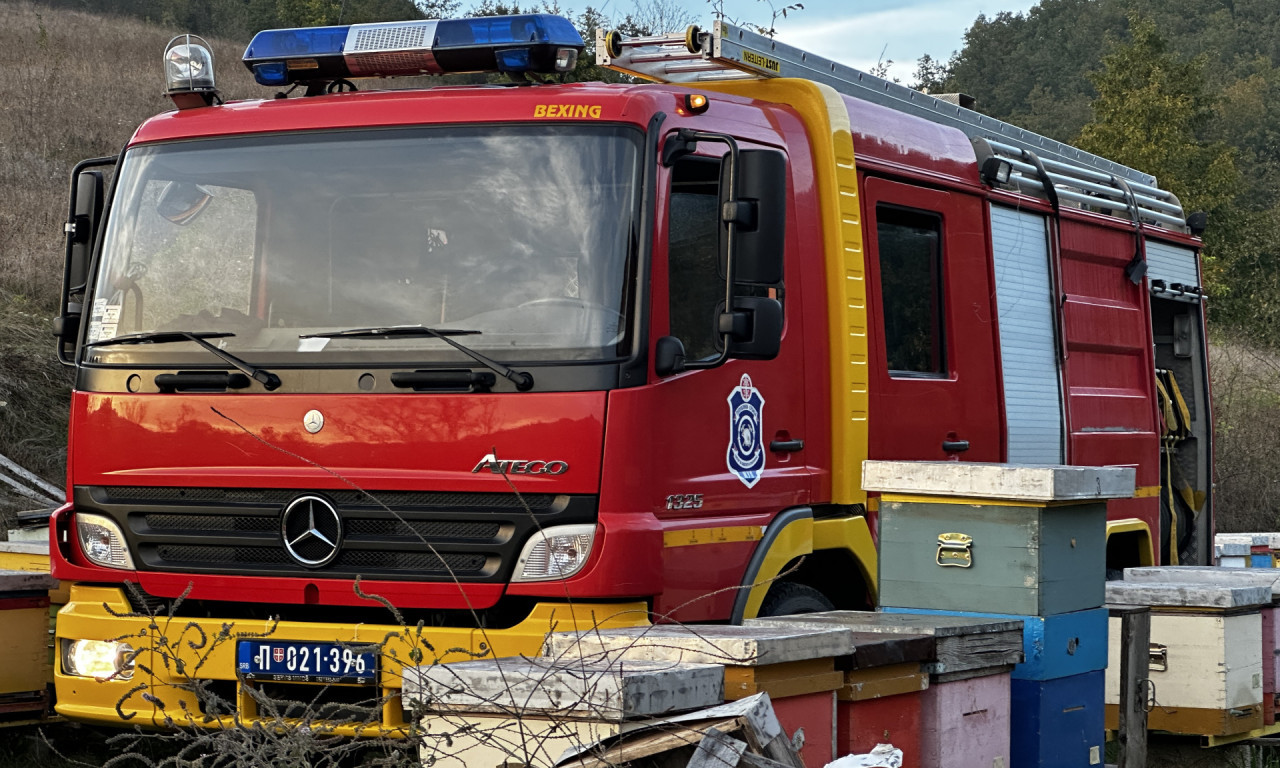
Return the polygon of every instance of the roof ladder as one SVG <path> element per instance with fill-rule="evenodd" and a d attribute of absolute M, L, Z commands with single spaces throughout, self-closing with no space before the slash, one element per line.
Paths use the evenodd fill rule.
<path fill-rule="evenodd" d="M 692 85 L 715 81 L 780 77 L 803 78 L 828 85 L 841 93 L 961 130 L 969 139 L 980 139 L 1017 164 L 1024 149 L 1037 155 L 1053 172 L 1055 187 L 1067 174 L 1089 184 L 1068 200 L 1082 206 L 1112 209 L 1114 199 L 1124 208 L 1123 195 L 1111 177 L 1120 177 L 1140 191 L 1138 216 L 1165 227 L 1185 228 L 1180 202 L 1171 193 L 1157 189 L 1155 177 L 1041 135 L 790 46 L 718 19 L 709 32 L 692 25 L 683 36 L 676 34 L 627 38 L 616 32 L 597 31 L 596 52 L 598 64 L 650 81 Z M 1031 190 L 1044 190 L 1033 174 L 1015 173 L 1014 184 Z M 1098 200 L 1092 196 L 1104 194 L 1113 200 Z"/>

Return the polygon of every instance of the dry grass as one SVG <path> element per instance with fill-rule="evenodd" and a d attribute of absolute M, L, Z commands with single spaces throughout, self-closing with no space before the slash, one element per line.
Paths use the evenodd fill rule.
<path fill-rule="evenodd" d="M 1215 507 L 1217 531 L 1280 531 L 1280 471 L 1280 365 L 1280 355 L 1235 343 L 1218 343 L 1210 350 L 1216 436 L 1215 459 L 1217 489 Z"/>
<path fill-rule="evenodd" d="M 70 376 L 54 359 L 50 325 L 57 308 L 63 261 L 62 224 L 66 217 L 68 173 L 81 159 L 118 154 L 140 122 L 172 107 L 163 94 L 161 59 L 165 43 L 180 31 L 119 17 L 105 17 L 25 2 L 0 2 L 0 137 L 0 452 L 58 486 L 62 485 Z M 265 97 L 271 93 L 255 85 L 239 60 L 247 41 L 213 40 L 220 89 L 229 98 Z M 36 506 L 25 498 L 0 490 L 0 513 Z"/>

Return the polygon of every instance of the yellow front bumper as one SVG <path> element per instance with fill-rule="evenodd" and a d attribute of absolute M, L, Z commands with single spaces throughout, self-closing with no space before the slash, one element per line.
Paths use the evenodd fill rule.
<path fill-rule="evenodd" d="M 286 641 L 344 643 L 380 646 L 381 662 L 378 687 L 368 689 L 368 700 L 380 699 L 381 721 L 308 722 L 309 727 L 326 727 L 338 735 L 402 734 L 406 722 L 398 696 L 403 666 L 465 661 L 474 658 L 538 655 L 547 632 L 647 624 L 648 612 L 644 602 L 618 604 L 588 603 L 562 604 L 539 603 L 522 622 L 505 630 L 365 624 L 273 622 L 213 618 L 201 619 L 133 614 L 122 588 L 72 585 L 69 603 L 58 613 L 55 681 L 58 713 L 72 719 L 106 725 L 166 728 L 189 726 L 217 727 L 258 722 L 281 728 L 288 724 L 262 709 L 249 684 L 236 678 L 236 644 L 241 639 L 271 638 Z M 133 678 L 100 680 L 65 674 L 61 653 L 63 640 L 124 641 L 138 650 Z M 325 701 L 325 685 L 314 685 L 317 701 Z M 219 698 L 228 705 L 219 712 Z"/>

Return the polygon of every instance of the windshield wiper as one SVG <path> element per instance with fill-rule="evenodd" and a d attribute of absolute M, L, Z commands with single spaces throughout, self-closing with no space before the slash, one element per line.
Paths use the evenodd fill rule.
<path fill-rule="evenodd" d="M 160 344 L 187 341 L 193 342 L 220 358 L 251 378 L 263 384 L 265 390 L 274 391 L 282 385 L 278 375 L 252 365 L 238 357 L 210 343 L 205 339 L 233 337 L 237 334 L 227 332 L 157 331 L 128 334 L 89 343 L 85 346 L 94 347 L 130 344 Z"/>
<path fill-rule="evenodd" d="M 512 382 L 518 391 L 529 391 L 534 385 L 533 377 L 528 372 L 516 371 L 478 352 L 453 340 L 450 336 L 471 335 L 480 335 L 482 331 L 439 328 L 432 328 L 420 325 L 399 325 L 393 326 L 348 329 L 346 330 L 300 335 L 299 339 L 312 338 L 365 338 L 388 337 L 428 337 L 440 339 L 466 355 Z"/>

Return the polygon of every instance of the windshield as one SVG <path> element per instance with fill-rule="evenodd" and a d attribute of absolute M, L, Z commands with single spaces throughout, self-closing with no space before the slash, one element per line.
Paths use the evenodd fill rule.
<path fill-rule="evenodd" d="M 217 346 L 259 364 L 310 366 L 359 363 L 470 363 L 467 357 L 430 335 L 298 338 L 354 328 L 417 325 L 477 331 L 465 343 L 501 361 L 613 360 L 629 350 L 624 302 L 629 248 L 637 205 L 640 133 L 624 126 L 530 126 L 421 128 L 206 140 L 135 148 L 126 155 L 95 281 L 87 343 L 151 331 L 231 332 Z M 103 364 L 216 365 L 207 352 L 185 344 L 91 346 L 90 361 Z"/>

